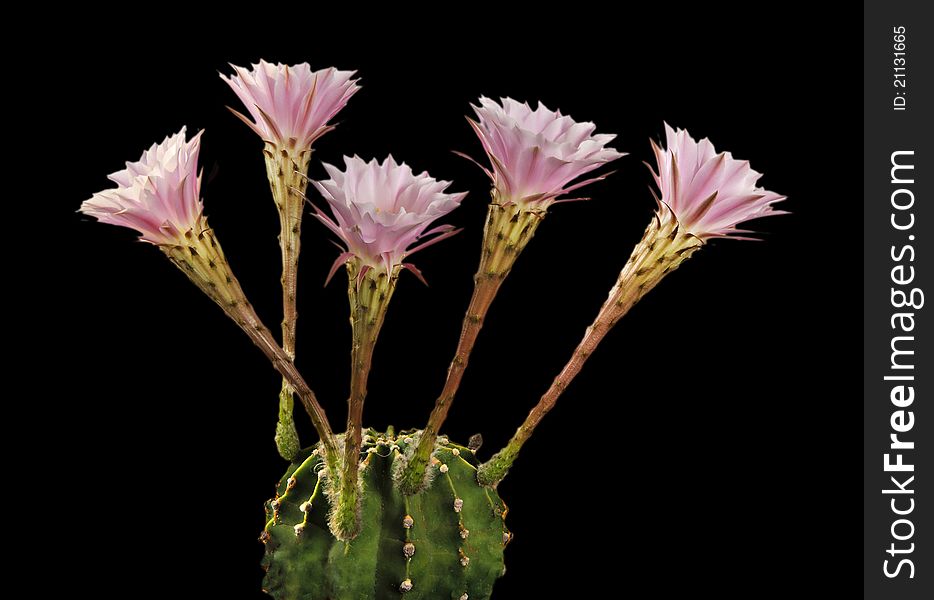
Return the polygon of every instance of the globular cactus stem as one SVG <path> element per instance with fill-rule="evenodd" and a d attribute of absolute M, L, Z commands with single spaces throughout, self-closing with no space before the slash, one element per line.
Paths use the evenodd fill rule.
<path fill-rule="evenodd" d="M 495 486 L 504 478 L 517 457 L 522 446 L 529 438 L 542 419 L 554 406 L 558 398 L 580 371 L 583 365 L 613 326 L 647 293 L 669 273 L 675 270 L 705 243 L 699 238 L 684 230 L 668 206 L 659 202 L 655 217 L 636 246 L 595 319 L 565 366 L 506 446 L 478 469 L 478 481 L 484 485 Z"/>
<path fill-rule="evenodd" d="M 295 355 L 297 313 L 297 277 L 302 219 L 307 185 L 306 175 L 312 152 L 310 147 L 299 147 L 295 139 L 291 139 L 283 146 L 266 141 L 264 152 L 267 175 L 280 220 L 279 240 L 282 256 L 282 268 L 281 283 L 283 298 L 282 347 L 286 354 L 294 361 Z M 287 460 L 291 460 L 300 447 L 299 441 L 293 418 L 293 388 L 287 380 L 283 379 L 279 400 L 279 416 L 275 439 L 279 453 Z"/>
<path fill-rule="evenodd" d="M 489 205 L 487 220 L 485 224 L 480 264 L 474 278 L 475 284 L 473 294 L 462 325 L 462 330 L 455 356 L 449 368 L 443 389 L 432 411 L 418 447 L 406 469 L 403 477 L 402 488 L 405 493 L 415 493 L 425 484 L 426 468 L 439 431 L 447 416 L 486 315 L 502 283 L 506 278 L 518 257 L 532 238 L 546 213 L 544 209 L 523 207 L 515 203 L 495 201 Z"/>
<path fill-rule="evenodd" d="M 415 495 L 404 496 L 398 488 L 398 479 L 407 454 L 413 453 L 419 431 L 379 434 L 370 429 L 364 437 L 363 452 L 365 458 L 360 466 L 363 493 L 360 505 L 361 527 L 354 540 L 340 540 L 329 530 L 328 515 L 335 492 L 317 450 L 308 449 L 299 454 L 279 483 L 276 496 L 266 504 L 267 523 L 261 535 L 266 550 L 263 564 L 266 571 L 263 588 L 277 600 L 373 599 L 482 600 L 489 598 L 495 581 L 504 573 L 503 550 L 513 536 L 505 526 L 507 509 L 495 490 L 478 485 L 476 478 L 476 459 L 469 449 L 440 438 L 429 466 L 431 477 L 428 486 Z"/>

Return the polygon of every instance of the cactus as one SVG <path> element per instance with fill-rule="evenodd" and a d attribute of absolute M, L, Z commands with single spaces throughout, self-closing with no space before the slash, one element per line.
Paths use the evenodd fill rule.
<path fill-rule="evenodd" d="M 727 153 L 717 154 L 709 140 L 696 141 L 685 131 L 666 127 L 667 149 L 652 143 L 658 168 L 653 174 L 660 192 L 654 219 L 570 359 L 507 445 L 482 466 L 477 461 L 478 435 L 465 448 L 439 436 L 486 315 L 501 285 L 553 204 L 571 200 L 561 197 L 605 177 L 579 178 L 624 155 L 605 145 L 614 138 L 539 105 L 538 109 L 504 98 L 501 105 L 484 97 L 474 109 L 480 121 L 469 120 L 490 159 L 493 190 L 474 289 L 447 378 L 424 429 L 381 433 L 361 428 L 367 384 L 376 342 L 400 273 L 406 269 L 425 281 L 410 256 L 460 231 L 450 224 L 432 224 L 458 207 L 467 192 L 446 192 L 452 182 L 434 179 L 388 157 L 382 162 L 344 156 L 345 169 L 324 165 L 331 179 L 310 182 L 331 211 L 313 204 L 314 217 L 340 239 L 340 252 L 327 278 L 346 265 L 352 330 L 350 390 L 346 433 L 336 437 L 322 405 L 294 363 L 295 279 L 311 142 L 334 127 L 327 124 L 358 88 L 352 72 L 260 63 L 251 72 L 234 66 L 237 76 L 227 79 L 255 119 L 239 115 L 266 143 L 267 168 L 282 224 L 284 316 L 281 346 L 248 301 L 204 215 L 197 164 L 201 133 L 188 140 L 185 129 L 147 150 L 139 161 L 110 176 L 118 187 L 93 194 L 80 211 L 103 222 L 133 228 L 159 249 L 242 329 L 283 377 L 277 447 L 291 464 L 266 508 L 267 523 L 260 537 L 265 546 L 265 589 L 277 600 L 361 600 L 394 598 L 472 600 L 490 598 L 495 581 L 504 573 L 504 548 L 512 537 L 505 525 L 506 507 L 496 490 L 533 432 L 610 329 L 663 278 L 712 239 L 749 233 L 735 226 L 750 219 L 782 213 L 771 206 L 785 198 L 755 185 L 761 175 Z M 301 451 L 291 414 L 293 393 L 300 399 L 320 439 L 316 446 Z"/>
<path fill-rule="evenodd" d="M 489 598 L 495 581 L 504 573 L 503 551 L 512 536 L 505 525 L 506 507 L 495 490 L 476 483 L 477 460 L 471 450 L 440 437 L 429 468 L 430 482 L 419 494 L 402 496 L 396 481 L 421 434 L 417 431 L 379 434 L 370 429 L 364 437 L 361 467 L 362 496 L 360 533 L 352 541 L 340 541 L 332 534 L 328 523 L 333 490 L 317 448 L 301 450 L 278 484 L 276 496 L 266 503 L 267 522 L 261 537 L 266 549 L 264 589 L 277 600 L 304 599 L 388 599 L 477 600 Z"/>

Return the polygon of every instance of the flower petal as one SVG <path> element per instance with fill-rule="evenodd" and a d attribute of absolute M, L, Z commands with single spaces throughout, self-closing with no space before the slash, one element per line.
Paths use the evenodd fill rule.
<path fill-rule="evenodd" d="M 667 148 L 663 149 L 653 141 L 652 146 L 658 167 L 652 173 L 660 192 L 660 201 L 668 206 L 685 229 L 702 240 L 712 237 L 732 236 L 736 239 L 746 239 L 734 235 L 746 232 L 735 227 L 747 220 L 784 213 L 771 206 L 786 198 L 755 185 L 761 175 L 750 168 L 748 161 L 734 159 L 729 152 L 717 153 L 712 143 L 706 139 L 697 142 L 684 130 L 677 130 L 665 123 Z"/>
<path fill-rule="evenodd" d="M 252 123 L 243 115 L 234 111 L 237 116 L 246 122 L 263 139 L 283 147 L 295 145 L 302 149 L 310 147 L 313 142 L 333 128 L 329 123 L 359 89 L 358 80 L 352 78 L 354 71 L 340 71 L 332 67 L 313 72 L 307 62 L 296 65 L 273 64 L 262 60 L 250 70 L 233 65 L 234 75 L 219 75 L 238 96 L 253 118 Z"/>
<path fill-rule="evenodd" d="M 624 155 L 606 145 L 616 136 L 596 133 L 594 123 L 578 123 L 557 111 L 551 111 L 540 102 L 534 111 L 528 104 L 504 97 L 499 103 L 481 96 L 478 106 L 472 105 L 478 120 L 468 118 L 469 123 L 479 138 L 493 166 L 493 170 L 483 169 L 493 180 L 498 202 L 505 205 L 513 203 L 545 209 L 560 195 L 597 180 L 593 179 L 574 185 L 568 185 L 582 175 Z"/>
<path fill-rule="evenodd" d="M 186 140 L 186 130 L 184 126 L 177 134 L 167 137 L 161 144 L 153 144 L 136 163 L 127 162 L 124 170 L 113 173 L 108 178 L 118 186 L 97 193 L 83 203 L 79 211 L 102 222 L 132 228 L 139 232 L 142 240 L 159 245 L 177 245 L 187 232 L 197 230 L 202 219 L 203 205 L 200 196 L 200 179 L 197 166 L 202 130 L 190 140 Z"/>
<path fill-rule="evenodd" d="M 344 157 L 344 171 L 330 165 L 324 165 L 331 179 L 311 182 L 330 206 L 333 219 L 316 206 L 313 214 L 346 244 L 349 255 L 358 258 L 368 267 L 390 270 L 400 265 L 405 257 L 456 233 L 451 225 L 443 225 L 427 230 L 431 223 L 456 208 L 467 194 L 463 193 L 445 193 L 451 182 L 435 180 L 425 172 L 416 175 L 406 163 L 398 163 L 390 156 L 381 163 L 375 160 L 367 162 L 357 156 Z"/>

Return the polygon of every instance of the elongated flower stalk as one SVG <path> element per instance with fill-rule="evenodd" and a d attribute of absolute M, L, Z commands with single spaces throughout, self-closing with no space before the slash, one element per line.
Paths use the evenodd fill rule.
<path fill-rule="evenodd" d="M 307 63 L 296 65 L 271 64 L 261 60 L 252 70 L 234 66 L 235 75 L 221 77 L 235 92 L 246 107 L 252 118 L 230 109 L 263 139 L 267 175 L 280 220 L 279 240 L 282 253 L 282 275 L 281 280 L 283 297 L 282 346 L 286 353 L 294 360 L 297 316 L 297 274 L 302 220 L 308 168 L 314 141 L 333 128 L 328 123 L 346 104 L 359 87 L 352 71 L 340 71 L 332 67 L 313 72 Z M 291 460 L 301 447 L 293 419 L 293 389 L 284 378 L 279 399 L 279 419 L 275 438 L 278 450 L 285 459 Z"/>
<path fill-rule="evenodd" d="M 574 183 L 576 179 L 624 155 L 605 145 L 616 137 L 609 134 L 595 134 L 594 123 L 578 123 L 557 111 L 550 111 L 541 103 L 535 111 L 527 104 L 507 98 L 498 103 L 487 98 L 480 98 L 480 106 L 473 106 L 479 120 L 467 119 L 479 138 L 492 165 L 492 170 L 482 167 L 494 184 L 484 232 L 480 263 L 475 279 L 475 287 L 462 327 L 461 336 L 442 391 L 437 400 L 416 449 L 405 470 L 401 484 L 404 493 L 413 494 L 424 487 L 427 475 L 426 470 L 441 427 L 447 416 L 485 317 L 499 289 L 518 257 L 532 238 L 551 205 L 563 201 L 559 197 L 605 177 L 605 175 Z"/>
<path fill-rule="evenodd" d="M 344 459 L 337 505 L 331 516 L 331 531 L 340 539 L 351 539 L 359 532 L 361 491 L 358 474 L 362 447 L 362 416 L 373 352 L 400 272 L 406 268 L 422 278 L 418 270 L 404 259 L 420 250 L 457 232 L 451 225 L 444 225 L 428 230 L 429 225 L 458 206 L 466 193 L 444 193 L 451 182 L 435 180 L 426 173 L 415 175 L 409 166 L 398 163 L 390 156 L 381 164 L 374 160 L 366 162 L 358 157 L 345 157 L 345 171 L 330 165 L 324 165 L 331 179 L 313 183 L 329 205 L 333 217 L 315 206 L 315 216 L 346 244 L 346 251 L 338 256 L 331 270 L 329 279 L 342 264 L 346 265 L 352 330 L 351 371 L 347 424 L 344 440 Z"/>
<path fill-rule="evenodd" d="M 758 187 L 757 182 L 761 175 L 751 169 L 748 162 L 734 159 L 730 153 L 717 153 L 707 138 L 697 142 L 684 130 L 675 131 L 666 124 L 667 149 L 663 150 L 652 142 L 659 170 L 652 173 L 661 192 L 655 216 L 629 258 L 595 319 L 567 363 L 507 445 L 478 469 L 478 480 L 485 485 L 496 485 L 502 480 L 517 457 L 521 448 L 609 331 L 640 299 L 712 238 L 750 239 L 733 235 L 748 232 L 736 229 L 736 224 L 756 218 L 783 213 L 771 206 L 785 197 Z"/>
<path fill-rule="evenodd" d="M 203 212 L 197 166 L 201 132 L 187 142 L 184 127 L 180 132 L 153 146 L 135 163 L 128 162 L 125 169 L 109 176 L 118 187 L 98 192 L 83 203 L 80 211 L 102 222 L 131 228 L 140 232 L 142 240 L 155 245 L 210 298 L 216 302 L 243 330 L 298 393 L 320 436 L 326 463 L 332 471 L 336 468 L 339 458 L 335 439 L 325 414 L 312 391 L 294 366 L 292 361 L 258 317 L 227 262 L 221 247 Z"/>

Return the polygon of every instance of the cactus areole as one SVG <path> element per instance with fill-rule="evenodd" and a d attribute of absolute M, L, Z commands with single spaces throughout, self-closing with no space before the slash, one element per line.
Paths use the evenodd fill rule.
<path fill-rule="evenodd" d="M 440 438 L 430 464 L 425 487 L 420 492 L 407 496 L 401 493 L 397 480 L 421 432 L 408 430 L 397 435 L 369 430 L 364 434 L 360 467 L 361 500 L 357 511 L 361 522 L 358 534 L 353 539 L 341 541 L 332 532 L 330 498 L 338 493 L 317 448 L 300 451 L 278 484 L 276 496 L 266 503 L 267 523 L 260 537 L 266 547 L 264 589 L 277 600 L 302 599 L 410 598 L 433 599 L 489 599 L 495 580 L 504 573 L 503 551 L 512 536 L 505 524 L 507 509 L 495 489 L 477 484 L 477 461 L 472 450 Z"/>
<path fill-rule="evenodd" d="M 440 435 L 487 314 L 497 294 L 551 208 L 571 193 L 608 176 L 592 172 L 625 155 L 606 145 L 616 136 L 595 133 L 596 125 L 506 98 L 499 103 L 482 97 L 470 122 L 491 165 L 483 167 L 493 187 L 471 299 L 445 382 L 423 429 L 379 432 L 361 427 L 374 348 L 401 275 L 405 270 L 424 280 L 411 255 L 461 231 L 445 221 L 468 194 L 448 191 L 453 182 L 433 178 L 389 156 L 381 161 L 344 156 L 344 168 L 325 164 L 329 180 L 311 181 L 307 178 L 313 142 L 334 128 L 330 121 L 359 89 L 352 72 L 259 62 L 252 71 L 235 66 L 236 76 L 226 78 L 253 118 L 236 113 L 261 137 L 267 174 L 281 225 L 283 317 L 280 343 L 249 301 L 204 214 L 198 165 L 202 131 L 189 139 L 185 128 L 144 152 L 140 160 L 109 176 L 117 186 L 97 193 L 83 203 L 80 211 L 105 223 L 136 229 L 141 240 L 156 246 L 242 329 L 283 377 L 279 394 L 270 389 L 269 400 L 280 404 L 275 439 L 280 455 L 292 462 L 266 506 L 264 589 L 277 600 L 362 600 L 406 597 L 436 600 L 484 600 L 505 570 L 503 552 L 512 535 L 505 525 L 507 509 L 495 488 L 515 463 L 522 447 L 614 325 L 660 281 L 714 238 L 748 239 L 736 224 L 780 212 L 771 206 L 785 198 L 757 186 L 760 175 L 746 162 L 714 149 L 713 143 L 665 125 L 666 148 L 654 143 L 657 212 L 577 348 L 509 442 L 482 464 L 475 458 L 479 437 L 463 447 Z M 313 207 L 312 215 L 340 240 L 341 251 L 332 264 L 328 280 L 345 267 L 351 324 L 350 390 L 345 433 L 336 436 L 324 408 L 295 364 L 296 296 L 300 227 L 307 200 Z M 320 438 L 315 446 L 302 450 L 292 414 L 296 396 Z"/>

